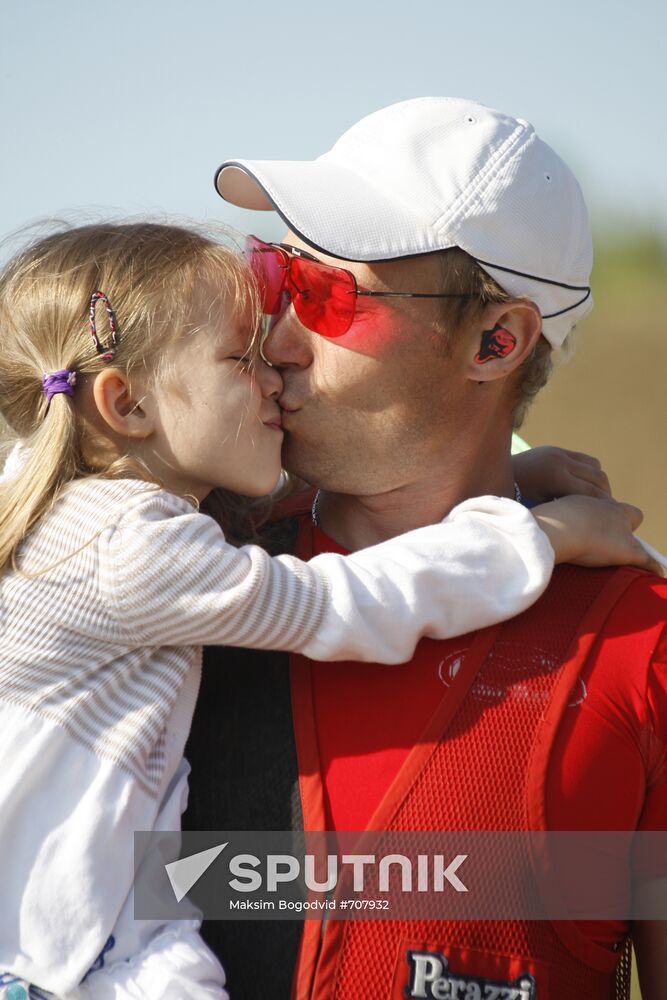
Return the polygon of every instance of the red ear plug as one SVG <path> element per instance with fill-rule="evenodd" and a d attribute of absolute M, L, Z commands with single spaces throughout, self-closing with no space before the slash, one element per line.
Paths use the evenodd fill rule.
<path fill-rule="evenodd" d="M 479 364 L 483 364 L 490 360 L 495 359 L 503 358 L 510 354 L 516 345 L 516 339 L 513 334 L 502 327 L 497 323 L 491 330 L 487 330 L 482 333 L 480 350 L 476 355 L 474 359 L 475 363 Z"/>

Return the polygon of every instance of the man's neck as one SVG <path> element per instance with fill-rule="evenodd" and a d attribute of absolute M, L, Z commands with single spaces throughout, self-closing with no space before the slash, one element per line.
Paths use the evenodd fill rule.
<path fill-rule="evenodd" d="M 483 495 L 514 497 L 512 467 L 509 454 L 492 469 L 487 465 L 478 475 L 474 468 L 453 474 L 439 470 L 426 475 L 422 479 L 382 493 L 361 496 L 321 491 L 318 501 L 318 522 L 323 531 L 349 551 L 354 551 L 406 532 L 441 520 L 459 503 L 471 497 Z"/>

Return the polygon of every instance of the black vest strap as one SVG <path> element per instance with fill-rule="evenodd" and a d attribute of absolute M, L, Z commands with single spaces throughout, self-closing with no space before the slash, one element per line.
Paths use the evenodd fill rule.
<path fill-rule="evenodd" d="M 202 685 L 185 754 L 191 765 L 189 805 L 183 817 L 184 830 L 303 830 L 298 784 L 298 770 L 291 707 L 288 654 L 209 646 L 204 652 Z M 227 974 L 227 985 L 233 1000 L 255 1000 L 259 997 L 288 1000 L 301 934 L 302 921 L 204 921 L 202 935 L 223 964 Z"/>

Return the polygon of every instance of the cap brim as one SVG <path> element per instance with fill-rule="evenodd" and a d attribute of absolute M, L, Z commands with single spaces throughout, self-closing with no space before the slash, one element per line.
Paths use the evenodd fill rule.
<path fill-rule="evenodd" d="M 223 199 L 240 207 L 256 210 L 275 210 L 290 229 L 315 248 L 327 254 L 344 260 L 379 261 L 418 255 L 444 249 L 441 237 L 406 207 L 386 198 L 363 177 L 333 163 L 321 159 L 313 161 L 227 161 L 218 169 L 215 179 L 216 189 Z"/>
<path fill-rule="evenodd" d="M 241 162 L 229 162 L 222 165 L 218 170 L 215 177 L 215 186 L 218 193 L 223 199 L 239 207 L 252 210 L 273 210 L 274 206 L 257 181 Z"/>

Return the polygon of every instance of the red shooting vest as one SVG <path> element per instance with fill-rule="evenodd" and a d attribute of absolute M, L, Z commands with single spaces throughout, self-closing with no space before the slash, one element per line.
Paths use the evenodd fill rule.
<path fill-rule="evenodd" d="M 636 569 L 586 569 L 558 566 L 549 589 L 535 605 L 514 619 L 467 637 L 468 650 L 422 736 L 412 749 L 369 824 L 369 831 L 434 830 L 545 830 L 545 782 L 550 753 L 562 715 L 597 636 L 614 605 L 637 575 Z M 292 996 L 296 1000 L 404 1000 L 411 996 L 507 1000 L 624 1000 L 630 996 L 630 947 L 616 953 L 587 939 L 573 922 L 526 921 L 358 920 L 305 921 Z M 291 680 L 305 830 L 325 829 L 323 794 L 312 711 L 309 661 L 295 654 L 291 658 Z M 305 560 L 313 553 L 310 523 L 302 520 L 298 553 Z M 479 698 L 486 691 L 508 691 L 508 670 L 515 673 L 520 663 L 520 685 L 513 684 L 510 697 Z M 416 964 L 423 974 L 434 983 L 413 994 Z M 514 887 L 518 912 L 524 890 L 519 879 Z M 434 982 L 433 969 L 446 977 Z M 459 985 L 448 985 L 448 975 Z"/>

